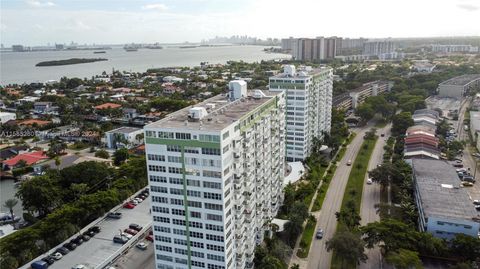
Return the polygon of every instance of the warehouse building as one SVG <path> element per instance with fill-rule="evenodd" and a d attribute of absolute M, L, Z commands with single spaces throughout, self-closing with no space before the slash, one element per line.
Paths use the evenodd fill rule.
<path fill-rule="evenodd" d="M 466 93 L 475 88 L 480 88 L 480 74 L 472 74 L 468 75 L 464 75 L 452 78 L 439 84 L 437 89 L 439 97 L 446 97 L 455 98 L 459 99 L 466 95 Z"/>

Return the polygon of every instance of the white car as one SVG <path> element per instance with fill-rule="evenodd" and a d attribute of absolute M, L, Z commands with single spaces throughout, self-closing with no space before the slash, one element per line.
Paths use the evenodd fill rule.
<path fill-rule="evenodd" d="M 141 242 L 137 244 L 136 247 L 142 250 L 146 250 L 147 248 L 147 247 L 146 243 L 142 242 Z"/>
<path fill-rule="evenodd" d="M 126 233 L 122 232 L 121 235 L 123 237 L 127 238 L 129 241 L 133 236 L 133 235 Z"/>
<path fill-rule="evenodd" d="M 81 264 L 78 264 L 74 266 L 73 265 L 72 269 L 87 269 L 89 268 L 85 265 Z"/>
<path fill-rule="evenodd" d="M 134 198 L 134 201 L 138 201 L 136 202 L 140 203 L 144 201 L 142 199 L 137 197 L 138 198 Z"/>
<path fill-rule="evenodd" d="M 473 200 L 473 204 L 476 205 L 480 205 L 480 200 Z"/>
<path fill-rule="evenodd" d="M 61 253 L 57 252 L 53 253 L 49 256 L 55 259 L 56 260 L 60 260 L 63 256 Z"/>
<path fill-rule="evenodd" d="M 373 183 L 373 182 L 372 178 L 368 178 L 366 182 L 366 184 L 370 184 L 369 185 Z"/>
<path fill-rule="evenodd" d="M 129 202 L 135 205 L 138 205 L 140 203 L 136 200 L 132 200 Z"/>

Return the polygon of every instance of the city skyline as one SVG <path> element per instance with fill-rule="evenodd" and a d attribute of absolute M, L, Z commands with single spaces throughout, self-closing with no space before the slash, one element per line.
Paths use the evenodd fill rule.
<path fill-rule="evenodd" d="M 283 4 L 273 0 L 224 2 L 217 0 L 194 0 L 176 1 L 170 0 L 154 1 L 150 0 L 132 1 L 80 1 L 48 0 L 2 1 L 0 30 L 3 45 L 21 44 L 32 46 L 59 43 L 69 43 L 73 41 L 80 44 L 122 44 L 134 42 L 143 43 L 167 43 L 196 42 L 216 36 L 249 35 L 263 39 L 269 38 L 332 36 L 376 38 L 383 38 L 455 36 L 480 36 L 480 30 L 477 26 L 480 13 L 480 5 L 472 0 L 438 1 L 428 0 L 420 2 L 411 0 L 404 1 L 393 8 L 383 6 L 380 0 L 370 0 L 359 3 L 351 1 L 318 3 L 314 1 L 302 0 L 294 3 L 299 9 L 292 8 L 292 3 Z M 446 17 L 455 17 L 457 20 L 445 20 Z"/>

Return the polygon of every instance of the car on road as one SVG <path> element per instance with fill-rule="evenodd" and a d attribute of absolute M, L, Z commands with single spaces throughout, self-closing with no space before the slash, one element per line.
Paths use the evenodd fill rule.
<path fill-rule="evenodd" d="M 480 211 L 480 205 L 475 205 L 475 209 L 479 211 Z"/>
<path fill-rule="evenodd" d="M 78 264 L 74 266 L 73 265 L 72 269 L 87 269 L 89 268 L 85 265 L 81 264 Z"/>
<path fill-rule="evenodd" d="M 142 250 L 146 250 L 147 248 L 147 244 L 143 242 L 141 242 L 137 244 L 136 247 Z"/>
<path fill-rule="evenodd" d="M 67 248 L 62 246 L 62 247 L 57 248 L 56 251 L 57 252 L 63 255 L 66 255 L 71 251 Z"/>
<path fill-rule="evenodd" d="M 113 239 L 114 244 L 115 243 L 119 243 L 124 244 L 130 239 L 120 236 L 122 235 L 115 235 Z"/>
<path fill-rule="evenodd" d="M 137 231 L 141 231 L 143 228 L 143 227 L 137 224 L 133 223 L 129 225 L 129 228 Z"/>
<path fill-rule="evenodd" d="M 472 153 L 472 156 L 476 157 L 480 157 L 480 153 Z"/>
<path fill-rule="evenodd" d="M 60 260 L 63 256 L 62 254 L 58 252 L 55 252 L 49 255 L 49 256 L 56 260 Z"/>
<path fill-rule="evenodd" d="M 316 238 L 318 239 L 322 239 L 323 237 L 323 233 L 324 233 L 322 229 L 320 228 L 319 228 L 316 233 Z"/>
<path fill-rule="evenodd" d="M 384 137 L 386 135 L 383 133 L 382 132 L 381 137 Z"/>
<path fill-rule="evenodd" d="M 146 236 L 145 239 L 151 242 L 153 242 L 153 235 L 149 234 L 151 235 Z"/>
<path fill-rule="evenodd" d="M 124 232 L 132 235 L 136 235 L 138 232 L 138 231 L 131 229 L 128 228 L 124 230 Z"/>
<path fill-rule="evenodd" d="M 122 213 L 120 212 L 109 212 L 107 215 L 108 218 L 119 219 L 122 217 Z"/>
<path fill-rule="evenodd" d="M 352 161 L 350 160 L 347 161 L 347 166 L 350 166 L 352 163 Z"/>
<path fill-rule="evenodd" d="M 33 262 L 30 266 L 32 267 L 30 268 L 37 269 L 44 269 L 48 268 L 49 264 L 46 262 L 42 260 L 40 260 Z"/>
<path fill-rule="evenodd" d="M 131 203 L 132 202 L 128 202 L 124 204 L 123 207 L 124 208 L 131 209 L 135 208 L 135 204 Z"/>
<path fill-rule="evenodd" d="M 372 178 L 368 178 L 366 182 L 366 183 L 370 185 L 370 184 L 374 183 L 373 182 Z"/>
<path fill-rule="evenodd" d="M 480 200 L 473 200 L 473 204 L 476 205 L 480 205 Z"/>

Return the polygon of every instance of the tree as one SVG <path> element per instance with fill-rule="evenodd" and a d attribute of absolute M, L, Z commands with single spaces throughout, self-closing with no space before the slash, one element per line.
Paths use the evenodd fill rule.
<path fill-rule="evenodd" d="M 392 121 L 392 134 L 395 136 L 404 135 L 408 127 L 412 126 L 414 123 L 412 118 L 412 114 L 409 112 L 401 112 L 401 113 L 394 115 Z"/>
<path fill-rule="evenodd" d="M 347 261 L 347 264 L 360 264 L 360 262 L 364 262 L 368 259 L 364 252 L 365 244 L 358 234 L 355 234 L 349 231 L 338 231 L 332 238 L 326 242 L 326 249 L 329 251 L 334 250 L 337 256 L 342 259 L 342 264 L 341 268 L 344 268 L 343 264 Z"/>
<path fill-rule="evenodd" d="M 480 259 L 480 239 L 462 234 L 457 234 L 455 238 L 451 242 L 451 248 L 453 252 L 456 256 L 461 257 L 465 261 L 475 261 L 476 259 Z"/>
<path fill-rule="evenodd" d="M 375 112 L 371 105 L 367 103 L 363 103 L 356 108 L 355 114 L 361 118 L 365 122 L 371 119 L 372 119 L 375 114 Z"/>
<path fill-rule="evenodd" d="M 95 157 L 103 158 L 104 159 L 108 159 L 110 157 L 108 152 L 105 150 L 99 150 L 95 152 Z"/>
<path fill-rule="evenodd" d="M 59 155 L 63 153 L 67 147 L 67 146 L 63 141 L 59 140 L 52 140 L 50 144 L 49 143 L 49 148 L 47 152 L 47 155 L 50 157 L 54 157 Z"/>
<path fill-rule="evenodd" d="M 57 169 L 58 170 L 61 164 L 61 159 L 57 156 L 55 156 L 54 161 L 55 161 L 55 165 Z"/>
<path fill-rule="evenodd" d="M 60 197 L 61 193 L 62 193 L 55 180 L 48 176 L 38 176 L 26 181 L 22 184 L 18 190 L 16 196 L 22 200 L 23 206 L 26 210 L 39 212 L 40 216 L 44 216 L 51 211 L 51 209 L 57 206 L 61 201 Z"/>
<path fill-rule="evenodd" d="M 388 163 L 383 163 L 382 165 L 368 172 L 370 177 L 371 177 L 373 182 L 379 183 L 384 190 L 388 185 L 392 176 L 395 174 L 395 168 L 392 164 Z"/>
<path fill-rule="evenodd" d="M 128 150 L 125 148 L 120 149 L 116 150 L 113 156 L 114 158 L 114 164 L 118 166 L 127 160 L 129 156 Z"/>
<path fill-rule="evenodd" d="M 8 199 L 4 202 L 3 207 L 8 208 L 11 215 L 11 219 L 13 222 L 14 218 L 14 214 L 13 209 L 18 203 L 18 200 L 14 198 L 10 198 L 12 199 Z"/>
<path fill-rule="evenodd" d="M 15 166 L 19 168 L 22 168 L 27 166 L 27 162 L 24 160 L 22 159 L 18 161 Z"/>
<path fill-rule="evenodd" d="M 337 220 L 337 221 L 342 223 L 351 231 L 355 228 L 359 226 L 361 218 L 359 214 L 357 213 L 356 209 L 356 205 L 354 200 L 348 200 L 346 204 L 345 208 L 340 211 L 335 213 Z"/>
<path fill-rule="evenodd" d="M 409 269 L 413 268 L 418 269 L 423 268 L 422 263 L 419 257 L 417 252 L 409 250 L 403 249 L 399 249 L 398 252 L 393 252 L 389 253 L 386 257 L 386 262 L 392 265 L 397 269 Z"/>
<path fill-rule="evenodd" d="M 302 231 L 303 219 L 296 215 L 294 215 L 284 226 L 284 233 L 286 234 L 287 238 L 287 242 L 290 246 L 294 246 L 296 240 L 298 236 L 301 232 Z"/>

